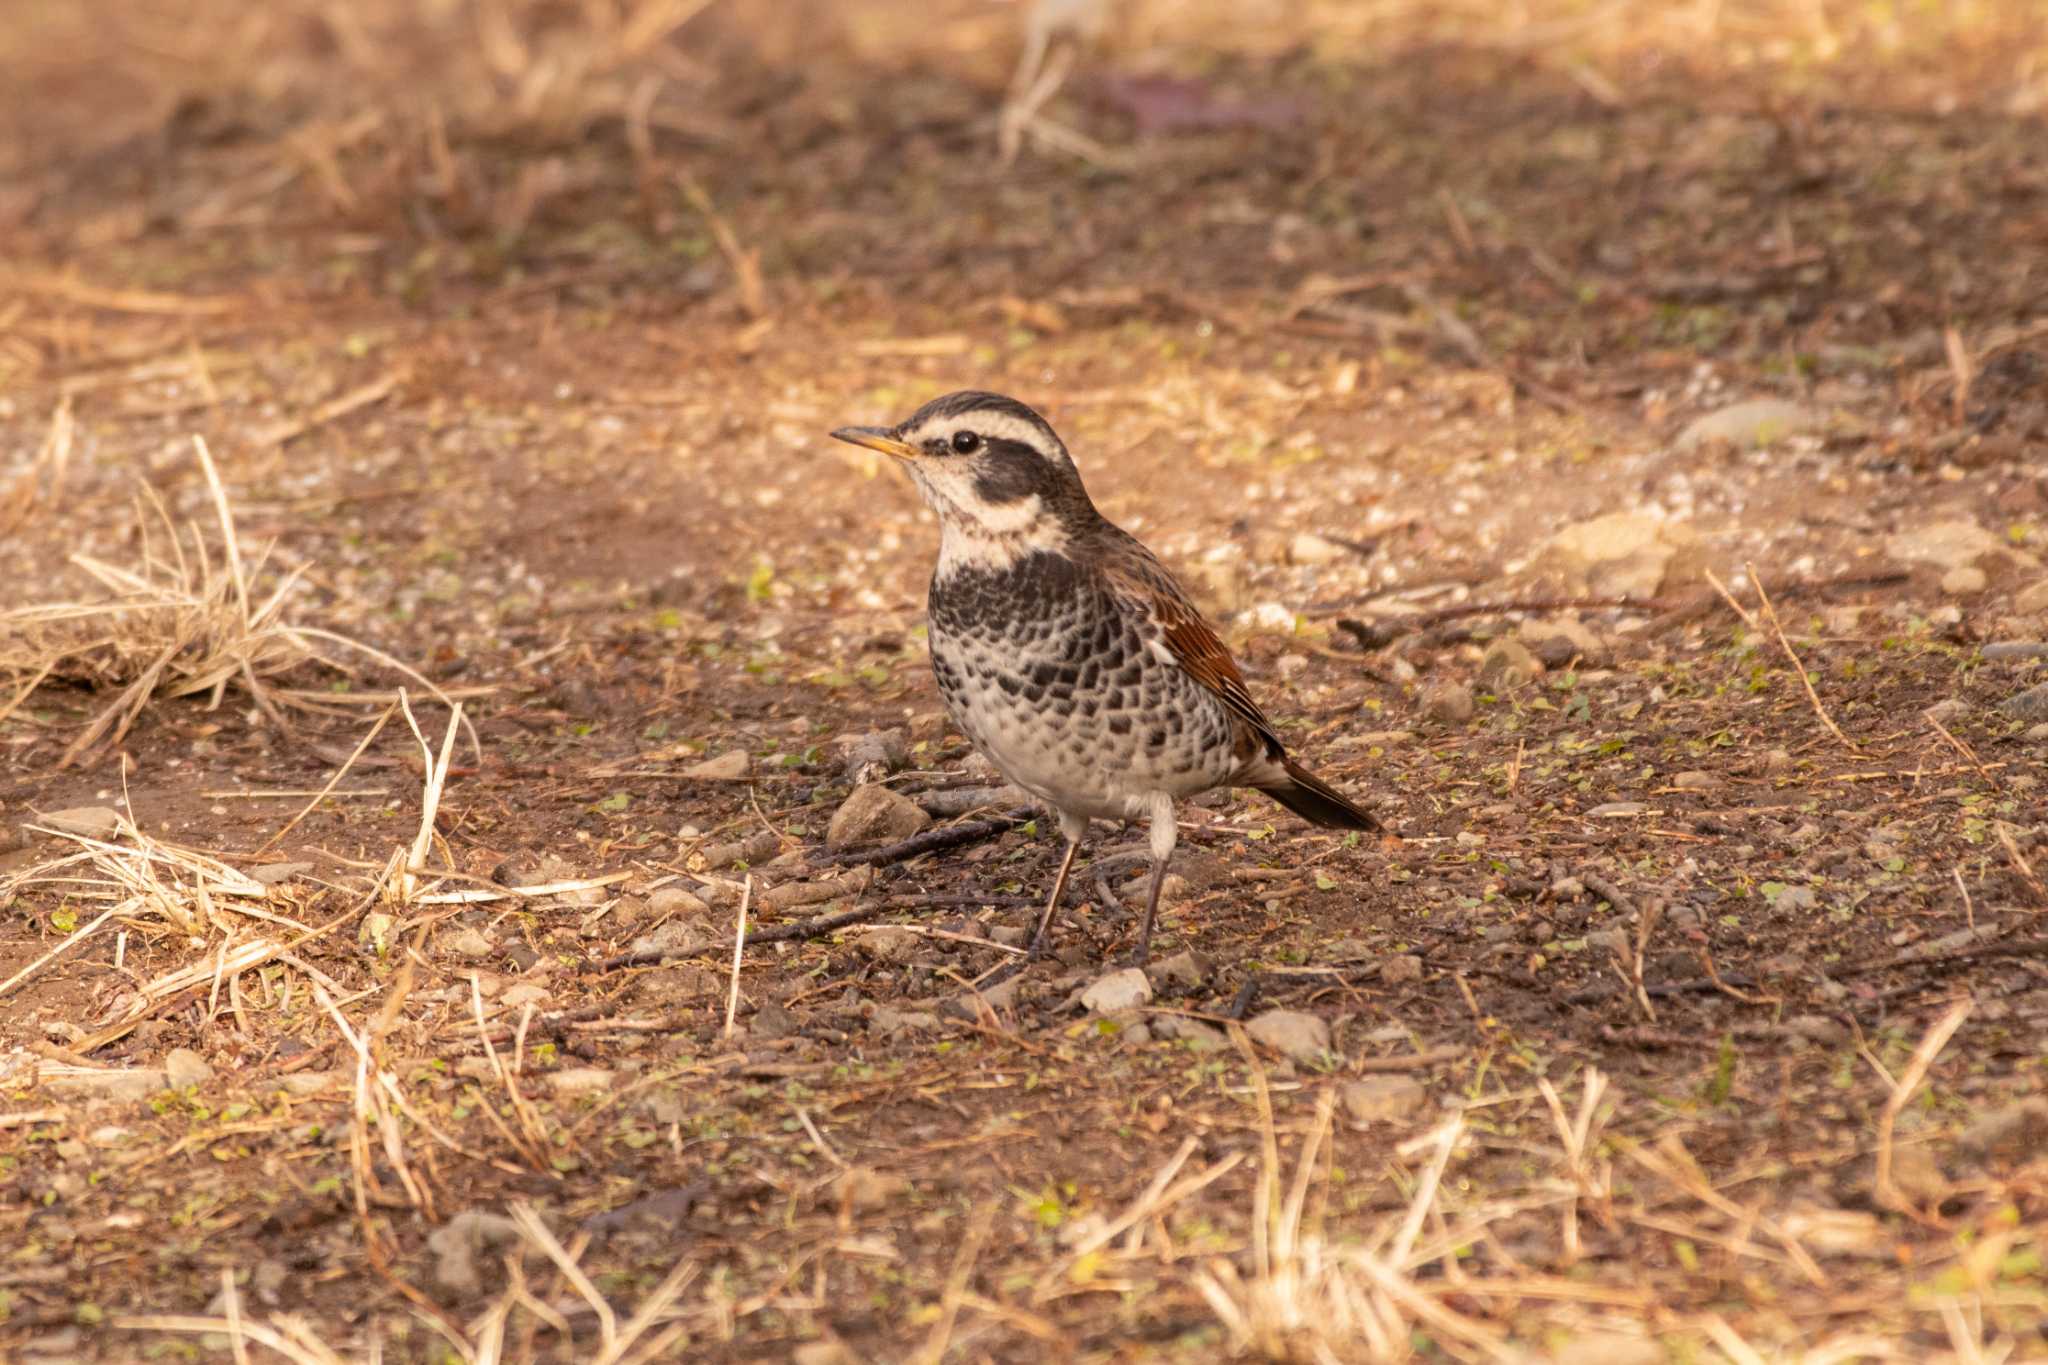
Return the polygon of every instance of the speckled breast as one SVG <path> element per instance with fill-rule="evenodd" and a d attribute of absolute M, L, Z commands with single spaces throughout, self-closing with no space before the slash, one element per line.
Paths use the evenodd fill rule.
<path fill-rule="evenodd" d="M 1234 719 L 1219 699 L 1149 649 L 1139 621 L 1085 566 L 1057 553 L 1037 552 L 1003 568 L 957 567 L 933 578 L 929 601 L 931 652 L 938 685 L 958 726 L 1006 777 L 1063 810 L 1111 819 L 1137 813 L 1136 803 L 1155 791 L 1179 797 L 1223 784 L 1234 772 Z"/>

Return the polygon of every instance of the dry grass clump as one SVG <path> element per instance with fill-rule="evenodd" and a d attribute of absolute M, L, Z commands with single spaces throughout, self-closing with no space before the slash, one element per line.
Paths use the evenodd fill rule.
<path fill-rule="evenodd" d="M 1760 1364 L 1765 1361 L 1939 1360 L 1964 1365 L 2019 1359 L 2037 1297 L 1998 1283 L 1993 1267 L 2048 1240 L 2041 1226 L 2002 1224 L 1981 1249 L 1959 1241 L 1952 1274 L 1941 1273 L 1938 1255 L 1921 1265 L 1913 1292 L 1901 1293 L 1894 1278 L 1899 1235 L 1871 1213 L 1739 1203 L 1703 1172 L 1672 1129 L 1648 1141 L 1605 1134 L 1620 1108 L 1601 1072 L 1585 1071 L 1579 1103 L 1570 1110 L 1547 1079 L 1537 1084 L 1554 1132 L 1553 1146 L 1510 1142 L 1506 1149 L 1547 1160 L 1549 1170 L 1520 1185 L 1481 1180 L 1482 1199 L 1446 1197 L 1452 1160 L 1491 1142 L 1458 1115 L 1399 1146 L 1397 1156 L 1415 1164 L 1404 1209 L 1367 1227 L 1330 1228 L 1315 1211 L 1328 1195 L 1334 1088 L 1323 1089 L 1290 1178 L 1283 1169 L 1270 1093 L 1259 1065 L 1239 1036 L 1250 1070 L 1263 1149 L 1247 1246 L 1237 1256 L 1208 1259 L 1191 1277 L 1240 1358 L 1318 1365 L 1443 1357 L 1472 1362 L 1544 1359 L 1535 1343 L 1570 1340 L 1686 1343 L 1675 1356 Z M 1597 1219 L 1610 1239 L 1633 1232 L 1670 1236 L 1684 1246 L 1719 1249 L 1762 1275 L 1798 1285 L 1811 1297 L 1805 1329 L 1768 1310 L 1741 1315 L 1702 1306 L 1715 1274 L 1636 1255 L 1630 1281 L 1539 1272 L 1523 1264 L 1539 1237 L 1554 1246 L 1553 1264 L 1570 1267 L 1584 1259 L 1580 1218 Z M 1891 1121 L 1970 1008 L 1965 1000 L 1929 1028 L 1876 1133 L 1876 1181 L 1882 1201 L 1892 1160 Z M 1612 1162 L 1619 1154 L 1652 1179 L 1618 1195 Z M 1166 1207 L 1154 1190 L 1142 1218 Z"/>
<path fill-rule="evenodd" d="M 0 612 L 0 685 L 10 694 L 0 708 L 2 721 L 38 687 L 52 679 L 119 691 L 85 725 L 64 751 L 58 766 L 71 765 L 102 741 L 119 743 L 153 697 L 208 696 L 208 708 L 217 707 L 230 687 L 238 688 L 281 730 L 291 729 L 281 708 L 328 709 L 302 693 L 270 687 L 270 681 L 309 662 L 345 672 L 313 646 L 315 640 L 356 651 L 445 697 L 433 683 L 384 652 L 328 630 L 285 620 L 285 612 L 307 566 L 266 574 L 271 547 L 245 555 L 223 485 L 204 439 L 194 437 L 194 446 L 211 493 L 216 520 L 211 536 L 195 521 L 180 531 L 156 494 L 146 490 L 137 514 L 141 562 L 125 567 L 79 553 L 71 560 L 105 590 L 97 599 L 42 603 Z"/>

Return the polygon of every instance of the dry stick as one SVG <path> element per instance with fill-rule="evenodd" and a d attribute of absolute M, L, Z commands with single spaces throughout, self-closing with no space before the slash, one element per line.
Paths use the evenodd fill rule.
<path fill-rule="evenodd" d="M 898 842 L 871 849 L 859 849 L 827 857 L 826 861 L 833 864 L 878 866 L 904 860 L 928 852 L 954 847 L 1004 832 L 1033 818 L 1037 814 L 1036 807 L 1016 807 L 997 817 L 926 831 Z"/>
<path fill-rule="evenodd" d="M 989 1235 L 997 1208 L 995 1201 L 987 1201 L 976 1213 L 965 1240 L 956 1256 L 942 1294 L 940 1314 L 916 1359 L 922 1365 L 941 1365 L 952 1337 L 963 1295 L 982 1249 Z"/>
<path fill-rule="evenodd" d="M 386 709 L 343 764 L 335 772 L 328 782 L 305 807 L 252 853 L 251 858 L 260 857 L 276 845 L 328 797 L 377 736 L 396 710 L 395 706 Z"/>
<path fill-rule="evenodd" d="M 723 1036 L 729 1038 L 733 1035 L 739 994 L 740 973 L 746 937 L 746 919 L 751 898 L 752 878 L 750 872 L 746 877 L 737 917 L 729 989 L 724 1023 Z"/>
<path fill-rule="evenodd" d="M 2001 844 L 2022 878 L 2032 891 L 2043 909 L 2048 909 L 2048 888 L 2019 849 L 2013 837 L 2011 826 L 2001 820 L 1995 826 Z"/>
<path fill-rule="evenodd" d="M 1861 752 L 1856 743 L 1843 733 L 1826 709 L 1813 686 L 1810 676 L 1786 636 L 1777 612 L 1760 577 L 1752 565 L 1745 565 L 1746 570 L 1759 595 L 1760 604 L 1781 648 L 1795 669 L 1817 716 L 1841 744 L 1853 754 Z"/>
<path fill-rule="evenodd" d="M 1972 765 L 1987 786 L 1996 787 L 2000 784 L 1982 762 L 1971 747 L 1953 735 L 1930 709 L 1923 713 L 1923 717 L 1938 734 L 1968 762 Z"/>
<path fill-rule="evenodd" d="M 282 446 L 313 429 L 380 401 L 391 394 L 403 380 L 402 372 L 392 371 L 373 381 L 337 396 L 302 417 L 285 421 L 255 434 L 252 439 L 254 444 L 260 447 Z"/>
<path fill-rule="evenodd" d="M 1974 1000 L 1967 998 L 1956 1002 L 1929 1030 L 1920 1042 L 1885 1106 L 1879 1121 L 1874 1194 L 1881 1205 L 1917 1218 L 1921 1216 L 1912 1201 L 1898 1188 L 1893 1179 L 1894 1127 L 1898 1116 L 1923 1081 L 1936 1058 L 1974 1008 Z"/>
<path fill-rule="evenodd" d="M 1472 616 L 1581 610 L 1667 611 L 1671 605 L 1659 599 L 1634 599 L 1623 597 L 1580 597 L 1576 598 L 1540 598 L 1467 604 L 1368 623 L 1349 617 L 1338 617 L 1334 624 L 1358 641 L 1362 649 L 1373 650 L 1383 648 L 1398 638 L 1447 622 Z"/>
<path fill-rule="evenodd" d="M 0 984 L 0 998 L 5 995 L 62 954 L 84 942 L 95 931 L 121 911 L 117 907 L 104 912 L 81 929 L 74 932 L 56 946 Z"/>

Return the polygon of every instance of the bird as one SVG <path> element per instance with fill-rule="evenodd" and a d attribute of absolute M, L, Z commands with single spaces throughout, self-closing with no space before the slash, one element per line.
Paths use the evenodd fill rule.
<path fill-rule="evenodd" d="M 1175 801 L 1224 786 L 1256 789 L 1318 827 L 1368 831 L 1381 823 L 1290 756 L 1229 652 L 1173 575 L 1151 551 L 1095 508 L 1067 446 L 1044 417 L 1017 398 L 966 389 L 936 398 L 893 427 L 845 426 L 831 436 L 899 460 L 941 528 L 928 594 L 928 637 L 935 680 L 954 723 L 999 772 L 1055 811 L 1066 848 L 1025 960 L 1039 958 L 1090 820 L 1148 820 L 1151 875 L 1135 960 L 1146 963 L 1164 876 L 1177 839 Z"/>

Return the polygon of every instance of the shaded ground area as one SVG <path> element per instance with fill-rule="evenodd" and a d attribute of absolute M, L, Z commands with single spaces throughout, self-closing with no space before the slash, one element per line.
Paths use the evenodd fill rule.
<path fill-rule="evenodd" d="M 979 4 L 915 22 L 882 6 L 182 5 L 99 25 L 32 3 L 0 41 L 16 83 L 0 118 L 0 746 L 0 1354 L 32 1358 L 553 1359 L 1129 1359 L 1986 1360 L 2048 1357 L 2048 840 L 2039 786 L 2048 740 L 2048 330 L 2043 38 L 2002 8 L 1740 4 L 1617 7 L 1131 6 L 1110 10 L 1013 166 L 997 163 L 997 125 L 1024 15 Z M 922 594 L 936 532 L 905 483 L 822 434 L 969 384 L 1018 394 L 1059 426 L 1101 506 L 1186 575 L 1299 753 L 1383 815 L 1391 838 L 1334 840 L 1250 795 L 1191 802 L 1151 978 L 1106 978 L 1133 941 L 1134 833 L 1099 829 L 1048 962 L 995 989 L 1059 855 L 944 721 L 923 652 Z M 925 851 L 828 848 L 828 824 L 858 783 L 893 789 L 877 839 L 993 821 Z M 116 591 L 187 606 L 31 614 Z M 77 742 L 139 676 L 133 726 Z M 152 660 L 191 694 L 144 701 Z M 435 772 L 448 708 L 473 722 Z"/>

